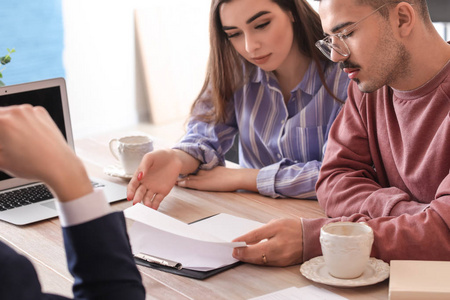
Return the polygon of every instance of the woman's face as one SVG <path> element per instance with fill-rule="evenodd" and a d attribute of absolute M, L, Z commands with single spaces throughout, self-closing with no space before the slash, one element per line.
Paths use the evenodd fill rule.
<path fill-rule="evenodd" d="M 223 29 L 236 51 L 243 57 L 251 63 L 261 68 L 266 71 L 275 71 L 285 62 L 292 50 L 294 38 L 291 14 L 284 11 L 275 3 L 271 0 L 232 0 L 232 1 L 222 4 L 220 8 L 220 17 Z"/>

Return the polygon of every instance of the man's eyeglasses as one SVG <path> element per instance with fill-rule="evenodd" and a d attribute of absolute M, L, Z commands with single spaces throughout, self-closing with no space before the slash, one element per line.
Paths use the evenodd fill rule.
<path fill-rule="evenodd" d="M 337 52 L 340 55 L 347 58 L 350 54 L 350 50 L 344 40 L 347 39 L 351 33 L 355 30 L 358 25 L 368 18 L 373 15 L 382 8 L 389 4 L 394 4 L 400 2 L 392 2 L 390 3 L 386 3 L 375 10 L 368 15 L 344 29 L 343 31 L 336 34 L 328 35 L 324 39 L 320 40 L 315 43 L 316 47 L 329 59 L 331 60 L 331 54 L 333 50 Z"/>

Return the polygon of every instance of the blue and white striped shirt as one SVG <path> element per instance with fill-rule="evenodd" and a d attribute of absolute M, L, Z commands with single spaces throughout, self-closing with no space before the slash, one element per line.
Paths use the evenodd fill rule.
<path fill-rule="evenodd" d="M 187 126 L 187 133 L 174 148 L 182 150 L 201 161 L 200 169 L 211 169 L 218 165 L 225 165 L 224 154 L 231 148 L 235 135 L 239 132 L 239 162 L 241 167 L 246 168 L 260 169 L 257 178 L 257 187 L 260 194 L 272 197 L 289 197 L 307 199 L 316 199 L 315 187 L 323 155 L 323 150 L 328 136 L 328 132 L 342 105 L 334 100 L 327 92 L 323 86 L 316 69 L 316 64 L 312 62 L 300 83 L 291 92 L 291 97 L 286 105 L 276 77 L 272 72 L 266 72 L 259 68 L 251 75 L 249 82 L 235 93 L 232 102 L 234 108 L 227 123 L 209 124 L 191 119 Z M 345 100 L 347 96 L 348 76 L 335 64 L 330 64 L 325 73 L 327 84 L 339 99 Z"/>

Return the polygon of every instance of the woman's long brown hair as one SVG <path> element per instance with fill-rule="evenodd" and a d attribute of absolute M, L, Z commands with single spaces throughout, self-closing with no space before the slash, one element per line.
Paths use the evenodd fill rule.
<path fill-rule="evenodd" d="M 220 6 L 224 3 L 230 2 L 233 0 L 212 0 L 210 12 L 210 51 L 207 68 L 205 81 L 201 90 L 191 109 L 191 115 L 195 118 L 207 122 L 225 122 L 227 118 L 227 105 L 232 98 L 234 93 L 248 81 L 249 75 L 255 66 L 244 59 L 239 55 L 230 42 L 226 34 L 223 30 L 220 18 Z M 316 41 L 323 38 L 323 33 L 321 23 L 319 16 L 306 0 L 271 0 L 279 5 L 281 9 L 291 13 L 294 18 L 293 27 L 295 39 L 301 52 L 315 62 L 318 67 L 318 71 L 320 79 L 328 93 L 338 102 L 343 102 L 336 97 L 326 83 L 324 71 L 327 65 L 331 63 L 315 46 Z M 200 113 L 196 112 L 195 107 L 200 104 L 205 104 L 212 105 L 213 109 L 205 113 L 204 111 Z M 323 63 L 325 67 L 321 68 Z"/>

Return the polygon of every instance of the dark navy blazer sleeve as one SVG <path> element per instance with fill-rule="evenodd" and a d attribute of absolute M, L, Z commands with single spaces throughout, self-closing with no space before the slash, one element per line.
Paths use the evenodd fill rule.
<path fill-rule="evenodd" d="M 133 300 L 138 299 L 145 299 L 145 290 L 142 284 L 140 275 L 133 259 L 126 229 L 124 216 L 122 212 L 116 212 L 80 225 L 63 228 L 63 233 L 69 270 L 75 279 L 73 289 L 74 299 L 106 299 L 110 300 L 121 299 Z M 61 296 L 42 293 L 36 272 L 29 260 L 18 254 L 6 245 L 0 242 L 0 299 L 4 300 L 41 299 L 68 299 Z"/>

